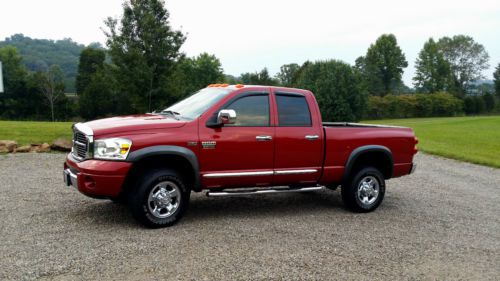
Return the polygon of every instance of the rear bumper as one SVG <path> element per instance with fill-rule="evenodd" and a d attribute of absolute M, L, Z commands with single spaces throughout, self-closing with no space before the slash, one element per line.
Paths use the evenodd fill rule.
<path fill-rule="evenodd" d="M 126 176 L 133 163 L 125 162 L 94 160 L 89 160 L 78 162 L 68 153 L 64 166 L 63 175 L 65 184 L 68 186 L 73 186 L 80 192 L 90 197 L 97 198 L 114 198 L 118 196 L 122 189 Z"/>

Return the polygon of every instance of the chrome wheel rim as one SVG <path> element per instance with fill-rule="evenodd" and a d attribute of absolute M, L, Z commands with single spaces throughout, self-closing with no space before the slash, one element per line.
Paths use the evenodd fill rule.
<path fill-rule="evenodd" d="M 365 205 L 370 205 L 374 203 L 377 199 L 379 195 L 380 191 L 380 185 L 377 179 L 373 176 L 365 176 L 359 183 L 357 191 L 357 196 L 360 202 Z"/>
<path fill-rule="evenodd" d="M 158 218 L 166 218 L 174 214 L 179 207 L 180 203 L 181 195 L 180 189 L 176 183 L 169 181 L 164 181 L 155 185 L 151 190 L 148 197 L 148 209 L 152 215 Z"/>

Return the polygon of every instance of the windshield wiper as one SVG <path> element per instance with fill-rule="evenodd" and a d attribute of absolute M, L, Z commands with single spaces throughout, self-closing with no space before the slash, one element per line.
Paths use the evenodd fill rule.
<path fill-rule="evenodd" d="M 161 114 L 168 114 L 172 116 L 177 120 L 178 120 L 180 119 L 176 116 L 180 116 L 181 114 L 177 112 L 169 110 L 164 110 L 159 113 Z"/>

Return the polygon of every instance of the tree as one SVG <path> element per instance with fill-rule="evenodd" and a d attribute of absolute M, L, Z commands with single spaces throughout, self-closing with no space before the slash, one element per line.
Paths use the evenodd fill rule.
<path fill-rule="evenodd" d="M 445 59 L 436 42 L 431 37 L 424 45 L 415 63 L 416 73 L 413 79 L 417 92 L 424 93 L 434 93 L 449 90 L 452 86 L 453 82 L 450 65 Z"/>
<path fill-rule="evenodd" d="M 172 70 L 181 55 L 179 50 L 185 39 L 184 35 L 180 32 L 172 29 L 169 22 L 169 12 L 165 9 L 163 0 L 129 0 L 124 3 L 123 16 L 118 26 L 118 19 L 108 18 L 106 24 L 109 30 L 105 32 L 107 39 L 107 44 L 112 61 L 116 66 L 115 76 L 118 84 L 122 86 L 120 90 L 121 95 L 119 110 L 124 111 L 142 112 L 151 111 L 153 103 L 160 103 L 169 97 L 166 90 Z"/>
<path fill-rule="evenodd" d="M 396 38 L 393 34 L 384 34 L 378 38 L 374 44 L 370 45 L 365 56 L 357 59 L 355 67 L 362 73 L 364 80 L 364 86 L 366 87 L 370 94 L 383 96 L 399 88 L 402 83 L 401 79 L 404 69 L 409 65 L 400 47 L 398 46 Z"/>
<path fill-rule="evenodd" d="M 16 48 L 12 46 L 8 46 L 4 47 L 0 47 L 0 61 L 2 61 L 4 85 L 4 93 L 0 93 L 0 118 L 13 119 L 23 118 L 34 112 L 39 102 L 37 96 L 30 98 L 28 91 L 28 82 L 29 80 L 28 73 L 22 62 L 22 58 Z"/>
<path fill-rule="evenodd" d="M 90 75 L 89 81 L 79 96 L 79 108 L 81 117 L 87 120 L 95 119 L 95 118 L 107 116 L 115 111 L 114 106 L 116 103 L 116 83 L 113 76 L 111 74 L 112 72 L 107 68 L 111 66 L 103 66 L 96 69 L 96 72 Z"/>
<path fill-rule="evenodd" d="M 440 38 L 437 44 L 444 57 L 450 65 L 455 82 L 460 92 L 460 96 L 463 96 L 467 91 L 470 82 L 483 78 L 482 71 L 489 67 L 488 60 L 489 60 L 489 56 L 482 44 L 476 43 L 472 37 L 463 35 L 456 35 L 451 38 L 447 37 Z"/>
<path fill-rule="evenodd" d="M 268 71 L 267 68 L 265 68 L 259 72 L 251 73 L 242 73 L 239 79 L 243 84 L 252 85 L 270 85 L 268 86 L 277 85 L 278 81 L 274 79 L 270 76 Z"/>
<path fill-rule="evenodd" d="M 22 34 L 15 34 L 0 42 L 0 47 L 7 46 L 13 46 L 17 48 L 22 57 L 22 61 L 23 63 L 29 71 L 47 71 L 51 65 L 56 64 L 60 66 L 64 74 L 65 87 L 68 92 L 75 92 L 75 78 L 77 73 L 78 61 L 78 57 L 84 45 L 76 43 L 72 39 L 68 38 L 57 40 L 39 39 L 31 38 Z"/>
<path fill-rule="evenodd" d="M 300 67 L 299 65 L 295 63 L 290 63 L 292 64 L 287 64 L 283 65 L 280 67 L 280 71 L 276 76 L 276 77 L 279 81 L 281 85 L 286 86 L 290 86 L 294 83 L 296 76 L 297 72 L 299 71 Z"/>
<path fill-rule="evenodd" d="M 330 61 L 306 62 L 305 66 L 302 66 L 296 81 L 297 87 L 308 89 L 314 92 L 320 106 L 323 120 L 328 121 L 355 121 L 360 120 L 363 116 L 365 106 L 366 108 L 367 97 L 361 85 L 361 78 L 359 72 L 354 68 L 343 62 L 335 60 Z"/>
<path fill-rule="evenodd" d="M 494 77 L 494 82 L 496 95 L 500 98 L 500 63 L 499 63 L 493 75 Z"/>
<path fill-rule="evenodd" d="M 35 75 L 35 80 L 38 86 L 41 93 L 48 103 L 50 108 L 51 114 L 51 119 L 54 123 L 55 119 L 54 109 L 56 101 L 64 96 L 64 87 L 63 74 L 61 68 L 57 65 L 53 65 L 45 72 L 37 72 Z"/>
<path fill-rule="evenodd" d="M 209 85 L 209 84 L 220 83 L 224 82 L 225 78 L 221 64 L 219 59 L 213 55 L 210 55 L 206 53 L 203 53 L 198 56 L 191 58 L 184 58 L 180 59 L 176 66 L 170 79 L 168 91 L 171 93 L 170 98 L 167 103 L 172 103 L 183 97 Z M 162 107 L 168 104 L 161 104 Z"/>
<path fill-rule="evenodd" d="M 485 106 L 485 110 L 488 112 L 491 112 L 495 107 L 495 100 L 494 96 L 490 93 L 485 93 L 482 97 Z"/>
<path fill-rule="evenodd" d="M 90 82 L 94 73 L 103 68 L 104 63 L 106 54 L 104 50 L 87 47 L 80 53 L 78 69 L 78 73 L 76 77 L 76 92 L 79 96 L 83 93 Z"/>

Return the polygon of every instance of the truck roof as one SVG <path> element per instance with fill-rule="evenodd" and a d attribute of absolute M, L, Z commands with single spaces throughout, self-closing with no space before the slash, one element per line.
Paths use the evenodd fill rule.
<path fill-rule="evenodd" d="M 297 88 L 286 87 L 280 86 L 255 85 L 235 84 L 211 84 L 206 87 L 208 88 L 227 88 L 236 90 L 239 89 L 245 88 L 270 89 L 270 88 L 274 90 L 284 90 L 286 89 L 295 91 L 306 92 L 311 92 L 306 90 Z"/>

